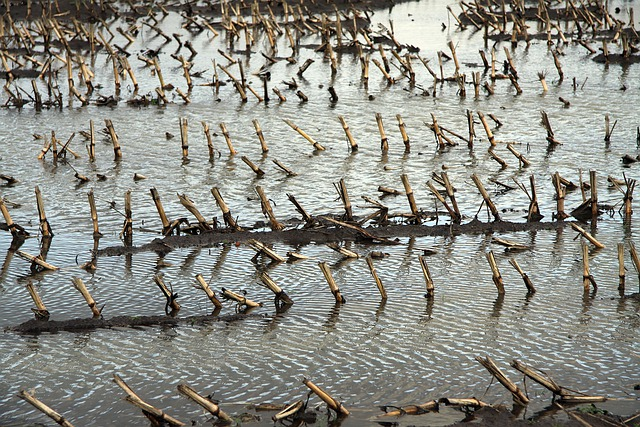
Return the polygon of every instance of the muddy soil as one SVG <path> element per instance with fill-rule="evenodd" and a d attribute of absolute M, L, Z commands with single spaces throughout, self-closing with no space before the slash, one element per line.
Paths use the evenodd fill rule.
<path fill-rule="evenodd" d="M 236 232 L 227 229 L 192 235 L 169 236 L 161 239 L 159 238 L 140 246 L 114 246 L 100 249 L 97 256 L 116 256 L 143 251 L 168 252 L 176 248 L 195 247 L 204 247 L 224 243 L 244 242 L 250 239 L 255 239 L 268 244 L 280 242 L 292 245 L 322 244 L 345 241 L 369 241 L 373 243 L 388 244 L 397 244 L 402 237 L 442 236 L 468 234 L 486 234 L 535 230 L 549 230 L 567 227 L 570 222 L 526 222 L 522 223 L 509 221 L 482 222 L 475 219 L 464 224 L 424 225 L 397 224 L 380 227 L 366 227 L 360 231 L 349 228 L 330 226 L 329 221 L 324 221 L 325 225 L 315 228 L 295 228 L 291 228 L 280 231 L 244 231 Z"/>
<path fill-rule="evenodd" d="M 637 425 L 632 423 L 628 424 L 623 424 L 624 418 L 610 413 L 607 411 L 598 410 L 595 406 L 577 410 L 568 410 L 564 412 L 558 408 L 559 414 L 549 414 L 541 417 L 530 419 L 519 419 L 508 409 L 505 406 L 499 405 L 498 406 L 482 408 L 471 414 L 462 421 L 452 424 L 452 426 L 465 426 L 470 425 L 484 427 L 495 427 L 504 426 L 515 427 L 535 425 L 541 427 L 583 427 L 587 426 L 596 427 L 608 427 L 612 426 Z M 568 417 L 570 419 L 562 419 Z"/>
<path fill-rule="evenodd" d="M 24 334 L 57 333 L 62 331 L 71 332 L 84 332 L 99 329 L 132 328 L 139 328 L 155 326 L 166 327 L 176 326 L 180 324 L 185 324 L 198 326 L 214 322 L 230 322 L 242 320 L 248 317 L 262 317 L 259 315 L 252 315 L 246 312 L 231 315 L 217 316 L 213 315 L 207 316 L 193 316 L 181 318 L 170 316 L 119 316 L 108 319 L 100 318 L 79 318 L 59 321 L 53 320 L 30 320 L 14 327 L 8 329 L 8 331 Z"/>

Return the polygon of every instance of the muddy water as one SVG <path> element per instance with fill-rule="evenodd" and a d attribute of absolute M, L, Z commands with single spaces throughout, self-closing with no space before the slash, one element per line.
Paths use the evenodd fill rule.
<path fill-rule="evenodd" d="M 167 107 L 82 107 L 75 101 L 61 111 L 0 109 L 0 173 L 16 177 L 19 184 L 0 187 L 0 195 L 22 206 L 9 208 L 13 219 L 36 235 L 38 219 L 33 188 L 41 187 L 54 236 L 47 260 L 63 269 L 55 273 L 30 274 L 29 265 L 9 251 L 9 233 L 0 233 L 2 312 L 0 326 L 7 327 L 30 319 L 31 300 L 22 285 L 34 281 L 54 320 L 88 316 L 88 309 L 70 283 L 73 276 L 82 277 L 107 317 L 118 315 L 153 315 L 162 313 L 165 304 L 151 277 L 161 272 L 179 293 L 183 315 L 206 314 L 212 309 L 205 297 L 191 286 L 195 274 L 201 274 L 217 288 L 244 289 L 250 298 L 266 303 L 252 319 L 193 327 L 129 329 L 33 336 L 0 335 L 0 420 L 44 420 L 14 395 L 21 389 L 35 389 L 36 395 L 80 425 L 140 424 L 142 415 L 123 400 L 111 377 L 118 372 L 145 398 L 183 421 L 207 419 L 173 390 L 183 380 L 206 394 L 213 393 L 231 413 L 243 412 L 243 403 L 288 402 L 304 397 L 303 376 L 323 386 L 355 413 L 344 425 L 366 425 L 380 404 L 407 405 L 442 397 L 478 397 L 491 403 L 510 402 L 506 391 L 491 382 L 473 356 L 489 355 L 515 379 L 507 364 L 513 357 L 547 370 L 561 384 L 591 394 L 633 399 L 639 366 L 639 302 L 618 296 L 616 244 L 637 242 L 637 218 L 625 222 L 619 214 L 604 215 L 591 230 L 607 247 L 591 253 L 591 268 L 600 288 L 596 295 L 583 295 L 580 245 L 571 229 L 516 233 L 499 236 L 532 246 L 530 251 L 512 254 L 491 243 L 491 236 L 475 235 L 402 239 L 402 245 L 391 247 L 348 245 L 361 255 L 376 249 L 390 254 L 375 264 L 390 297 L 382 304 L 363 259 L 346 261 L 327 247 L 274 245 L 279 254 L 293 249 L 313 258 L 296 264 L 262 265 L 296 302 L 286 313 L 276 314 L 270 293 L 259 286 L 251 248 L 232 242 L 214 247 L 99 258 L 96 274 L 89 275 L 75 266 L 91 258 L 92 232 L 86 193 L 92 187 L 97 197 L 102 247 L 120 245 L 124 192 L 133 190 L 134 245 L 150 242 L 161 225 L 148 192 L 156 186 L 170 219 L 188 215 L 174 195 L 186 193 L 207 217 L 220 216 L 209 190 L 216 185 L 242 226 L 263 220 L 254 186 L 262 185 L 280 219 L 298 216 L 285 195 L 291 192 L 311 214 L 338 213 L 342 209 L 332 184 L 344 177 L 357 214 L 366 215 L 359 196 L 377 197 L 378 185 L 401 189 L 400 173 L 408 174 L 420 208 L 435 209 L 424 183 L 445 164 L 466 221 L 476 216 L 481 199 L 469 176 L 478 173 L 507 219 L 522 220 L 529 202 L 523 192 L 496 193 L 490 178 L 509 183 L 536 178 L 541 209 L 547 221 L 555 209 L 550 174 L 556 171 L 578 183 L 578 170 L 598 170 L 600 202 L 617 205 L 622 197 L 604 183 L 607 176 L 638 178 L 637 166 L 622 167 L 623 154 L 637 155 L 640 67 L 595 64 L 580 45 L 561 46 L 565 80 L 559 83 L 547 42 L 520 43 L 512 52 L 523 92 L 519 97 L 507 81 L 497 81 L 494 96 L 458 97 L 455 84 L 436 85 L 436 96 L 425 96 L 421 87 L 433 92 L 433 80 L 416 60 L 417 88 L 401 82 L 389 87 L 372 63 L 368 87 L 360 80 L 360 64 L 351 53 L 339 57 L 339 72 L 331 80 L 329 63 L 314 51 L 318 38 L 303 38 L 298 62 L 316 60 L 300 80 L 296 75 L 297 67 L 282 60 L 273 65 L 270 85 L 284 90 L 288 102 L 242 103 L 230 84 L 216 92 L 197 85 L 187 106 L 178 99 Z M 374 12 L 373 27 L 393 21 L 397 40 L 419 47 L 437 71 L 436 52 L 453 40 L 465 72 L 482 71 L 478 49 L 483 48 L 481 33 L 455 31 L 442 1 L 419 1 Z M 485 153 L 488 143 L 478 122 L 474 152 L 462 144 L 440 153 L 425 123 L 433 112 L 443 126 L 466 134 L 466 109 L 495 114 L 504 124 L 493 132 L 500 141 L 512 141 L 533 165 L 522 170 L 503 144 L 496 151 L 510 166 L 503 170 Z M 115 163 L 109 140 L 98 139 L 96 164 L 87 161 L 81 136 L 71 146 L 83 157 L 56 164 L 35 159 L 43 143 L 31 135 L 55 132 L 60 140 L 88 127 L 90 118 L 101 128 L 106 117 L 112 119 L 122 146 L 123 160 Z M 223 37 L 189 36 L 198 53 L 193 70 L 205 72 L 200 84 L 212 79 L 211 59 L 226 64 L 217 49 L 229 50 Z M 219 134 L 218 124 L 225 121 L 239 155 L 230 157 L 221 134 L 213 140 L 219 155 L 210 163 L 199 121 L 206 121 Z M 164 46 L 160 56 L 166 82 L 186 88 L 178 63 L 169 57 L 178 44 Z M 426 301 L 418 256 L 427 247 L 438 252 L 427 259 L 437 287 L 434 301 Z M 336 307 L 316 262 L 327 261 L 348 303 Z M 498 299 L 484 253 L 493 249 L 506 284 L 506 297 Z M 102 53 L 95 58 L 95 74 L 103 95 L 113 94 L 110 65 Z M 248 72 L 260 69 L 268 43 L 261 37 L 250 55 L 234 51 Z M 515 257 L 539 290 L 531 298 L 506 260 Z M 142 93 L 152 92 L 158 81 L 131 56 Z M 561 146 L 549 152 L 539 110 L 546 110 Z M 281 120 L 291 119 L 328 149 L 318 153 Z M 178 118 L 189 119 L 189 162 L 181 160 Z M 461 416 L 445 411 L 443 415 L 401 419 L 401 423 L 445 424 Z M 358 154 L 350 154 L 337 115 L 344 115 L 360 147 Z M 549 404 L 551 395 L 532 385 L 529 415 Z M 160 47 L 161 41 L 145 28 L 130 52 Z M 390 145 L 389 154 L 381 155 L 375 112 L 382 114 Z M 394 115 L 402 114 L 411 140 L 411 153 L 406 155 Z M 302 103 L 280 82 L 295 77 L 310 102 Z M 259 120 L 271 151 L 263 156 L 250 120 Z M 610 145 L 603 142 L 604 114 L 618 121 Z M 405 196 L 383 198 L 393 212 L 408 212 Z M 238 156 L 245 155 L 266 171 L 258 180 Z M 628 259 L 628 294 L 638 289 L 638 280 Z M 548 71 L 549 93 L 542 93 L 536 72 Z M 33 237 L 20 248 L 28 253 L 39 253 L 39 240 Z M 276 158 L 299 174 L 287 178 L 271 160 Z M 161 23 L 168 32 L 175 32 L 178 20 L 171 14 Z M 90 184 L 78 185 L 72 168 L 92 179 Z M 568 209 L 581 203 L 579 191 L 567 196 Z M 326 87 L 334 85 L 340 100 L 331 105 Z M 622 9 L 619 18 L 639 2 L 614 2 Z M 291 51 L 281 41 L 278 54 L 284 59 Z M 258 77 L 248 77 L 255 90 L 262 88 Z M 504 60 L 503 43 L 496 45 L 499 61 Z M 453 63 L 445 63 L 445 75 L 453 74 Z M 130 88 L 123 88 L 122 99 L 131 98 Z M 149 177 L 134 183 L 134 172 Z M 234 305 L 227 304 L 222 313 L 234 313 Z M 559 95 L 572 103 L 563 109 Z M 109 177 L 97 182 L 96 172 Z M 489 220 L 483 209 L 478 218 Z"/>

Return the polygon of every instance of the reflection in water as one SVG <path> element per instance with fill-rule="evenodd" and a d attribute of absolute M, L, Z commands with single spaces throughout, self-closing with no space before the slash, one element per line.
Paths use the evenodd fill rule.
<path fill-rule="evenodd" d="M 118 178 L 122 172 L 122 163 L 120 158 L 116 158 L 118 159 L 114 159 L 113 167 L 112 169 L 114 178 Z"/>
<path fill-rule="evenodd" d="M 274 331 L 277 327 L 280 322 L 285 318 L 286 313 L 292 305 L 290 304 L 284 304 L 277 308 L 276 313 L 265 320 L 265 324 L 264 333 L 267 334 Z"/>
<path fill-rule="evenodd" d="M 564 238 L 564 227 L 557 227 L 555 231 L 555 238 L 552 244 L 552 254 L 550 263 L 550 267 L 553 268 L 559 267 L 562 264 L 564 251 L 565 251 Z"/>
<path fill-rule="evenodd" d="M 179 336 L 179 335 L 178 331 L 176 327 L 171 325 L 162 325 L 161 327 L 160 325 L 160 330 L 158 336 L 158 338 L 164 341 L 172 341 Z"/>
<path fill-rule="evenodd" d="M 351 174 L 349 173 L 354 170 L 354 163 L 356 160 L 356 156 L 355 154 L 359 152 L 358 151 L 352 152 L 344 158 L 344 161 L 341 168 L 341 173 L 343 176 Z M 347 141 L 347 146 L 349 146 L 348 139 Z"/>
<path fill-rule="evenodd" d="M 93 246 L 91 252 L 91 257 L 89 262 L 83 264 L 81 267 L 90 272 L 94 272 L 97 268 L 98 253 L 100 237 L 99 235 L 95 235 L 93 239 Z"/>
<path fill-rule="evenodd" d="M 56 272 L 51 270 L 42 269 L 41 271 L 31 271 L 29 274 L 17 276 L 16 279 L 18 283 L 22 283 L 26 285 L 29 280 L 36 282 L 40 282 L 44 281 L 47 276 L 54 276 Z"/>
<path fill-rule="evenodd" d="M 293 304 L 294 303 L 286 303 L 281 299 L 276 296 L 274 299 L 274 304 L 276 311 L 276 313 L 280 314 L 284 314 L 285 313 L 290 309 Z"/>
<path fill-rule="evenodd" d="M 401 260 L 399 271 L 400 271 L 406 274 L 410 274 L 412 264 L 414 260 L 412 259 L 415 255 L 414 248 L 415 248 L 416 238 L 412 235 L 408 240 L 406 248 L 404 252 L 404 256 Z"/>
<path fill-rule="evenodd" d="M 380 157 L 379 163 L 382 167 L 384 170 L 384 166 L 388 164 L 389 160 L 389 158 L 388 153 L 382 153 Z"/>
<path fill-rule="evenodd" d="M 73 345 L 75 349 L 83 349 L 88 347 L 91 336 L 91 332 L 80 332 L 76 334 L 75 334 L 73 338 Z"/>
<path fill-rule="evenodd" d="M 595 287 L 592 291 L 586 290 L 583 292 L 582 301 L 582 307 L 580 321 L 581 324 L 588 324 L 591 319 L 589 312 L 592 307 L 597 291 Z"/>
<path fill-rule="evenodd" d="M 131 253 L 127 253 L 123 256 L 125 256 L 124 268 L 125 278 L 129 278 L 133 277 L 132 266 L 132 262 L 133 254 Z"/>
<path fill-rule="evenodd" d="M 625 216 L 622 223 L 622 227 L 623 231 L 624 241 L 629 242 L 631 241 L 632 237 L 632 217 L 630 214 L 629 216 Z"/>
<path fill-rule="evenodd" d="M 561 411 L 567 410 L 577 405 L 578 404 L 564 403 L 563 402 L 562 406 L 552 404 L 537 412 L 532 415 L 529 419 L 533 422 L 537 421 L 535 420 L 549 419 Z"/>
<path fill-rule="evenodd" d="M 201 248 L 195 248 L 186 256 L 184 261 L 180 268 L 181 269 L 183 273 L 187 273 L 191 271 L 194 264 L 201 252 Z"/>
<path fill-rule="evenodd" d="M 527 292 L 526 296 L 525 297 L 525 302 L 523 305 L 523 309 L 526 309 L 529 305 L 529 304 L 533 299 L 535 295 L 535 292 Z"/>
<path fill-rule="evenodd" d="M 20 246 L 24 241 L 23 239 L 18 239 L 14 239 L 9 249 L 7 249 L 4 261 L 0 270 L 0 287 L 5 282 L 8 272 L 16 250 L 18 250 Z M 19 244 L 14 248 L 14 241 L 19 240 Z"/>
<path fill-rule="evenodd" d="M 216 317 L 221 313 L 222 309 L 222 307 L 214 307 L 214 309 L 210 314 L 211 317 Z"/>
<path fill-rule="evenodd" d="M 413 253 L 414 247 L 415 249 L 416 237 L 414 236 L 410 236 L 407 242 L 406 248 L 405 252 L 410 254 Z"/>
<path fill-rule="evenodd" d="M 514 417 L 515 418 L 517 419 L 525 416 L 527 407 L 522 405 L 517 404 L 514 402 L 510 411 Z"/>
<path fill-rule="evenodd" d="M 333 271 L 338 270 L 353 262 L 357 260 L 356 258 L 343 257 L 332 264 L 331 265 L 330 269 Z"/>
<path fill-rule="evenodd" d="M 35 353 L 36 353 L 40 352 L 41 348 L 40 337 L 39 335 L 30 335 L 25 337 L 25 345 L 28 351 Z"/>
<path fill-rule="evenodd" d="M 210 282 L 214 280 L 219 280 L 219 276 L 222 271 L 226 261 L 228 255 L 231 249 L 232 245 L 230 244 L 223 244 L 220 252 L 219 253 L 215 263 L 211 270 L 211 275 Z"/>
<path fill-rule="evenodd" d="M 43 236 L 41 240 L 40 254 L 40 258 L 45 262 L 51 245 L 52 240 L 52 236 Z M 35 264 L 36 263 L 32 264 L 32 269 L 35 268 Z"/>
<path fill-rule="evenodd" d="M 158 251 L 157 254 L 158 254 L 155 265 L 155 273 L 160 275 L 160 271 L 165 268 L 170 267 L 173 265 L 165 260 L 167 253 L 167 252 L 162 251 Z"/>
<path fill-rule="evenodd" d="M 426 304 L 425 313 L 421 320 L 421 323 L 425 323 L 430 321 L 432 318 L 434 303 L 435 298 L 432 296 L 425 296 Z"/>
<path fill-rule="evenodd" d="M 255 266 L 259 271 L 268 272 L 272 270 L 281 264 L 281 262 L 264 257 L 263 258 L 261 262 L 259 262 L 255 263 Z"/>
<path fill-rule="evenodd" d="M 501 313 L 504 303 L 505 294 L 498 294 L 497 298 L 495 300 L 493 305 L 493 309 L 491 315 L 492 318 L 499 318 L 501 315 Z"/>
<path fill-rule="evenodd" d="M 346 417 L 337 417 L 332 419 L 332 415 L 330 411 L 327 416 L 330 421 L 327 423 L 328 427 L 341 427 L 341 426 L 344 420 L 345 422 Z"/>
<path fill-rule="evenodd" d="M 327 331 L 331 331 L 335 329 L 337 322 L 339 318 L 340 311 L 343 305 L 344 304 L 336 302 L 331 310 L 327 319 L 323 324 L 323 329 Z"/>
<path fill-rule="evenodd" d="M 456 241 L 456 236 L 453 234 L 449 234 L 445 239 L 443 243 L 443 254 L 442 261 L 445 266 L 451 266 L 453 263 L 453 259 L 455 259 L 454 254 L 455 245 Z"/>
<path fill-rule="evenodd" d="M 253 306 L 249 306 L 238 304 L 235 307 L 235 312 L 241 314 L 249 314 L 258 308 Z"/>
<path fill-rule="evenodd" d="M 387 301 L 386 299 L 381 299 L 377 309 L 376 308 L 375 316 L 376 322 L 377 324 L 380 320 L 381 315 L 384 313 L 384 309 L 386 305 Z"/>

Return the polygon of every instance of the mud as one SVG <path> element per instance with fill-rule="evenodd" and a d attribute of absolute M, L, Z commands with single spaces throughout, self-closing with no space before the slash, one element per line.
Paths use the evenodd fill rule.
<path fill-rule="evenodd" d="M 481 222 L 477 218 L 465 224 L 424 225 L 398 224 L 381 227 L 365 227 L 366 235 L 356 230 L 340 227 L 332 227 L 325 225 L 318 228 L 294 228 L 281 231 L 245 231 L 235 232 L 227 229 L 194 235 L 169 236 L 162 239 L 158 238 L 146 244 L 139 246 L 111 246 L 98 251 L 97 256 L 120 256 L 125 254 L 152 251 L 163 253 L 177 248 L 204 247 L 219 244 L 241 242 L 253 239 L 266 243 L 280 242 L 291 245 L 323 244 L 334 242 L 348 241 L 367 242 L 385 244 L 399 243 L 401 238 L 413 237 L 503 233 L 533 230 L 549 230 L 567 227 L 570 222 L 528 222 L 522 223 L 509 221 Z M 380 239 L 373 239 L 367 235 L 372 235 Z"/>
<path fill-rule="evenodd" d="M 31 320 L 10 328 L 7 331 L 23 334 L 31 334 L 35 335 L 43 333 L 75 332 L 84 332 L 99 329 L 132 328 L 155 327 L 159 326 L 164 327 L 171 327 L 181 325 L 196 325 L 200 326 L 215 322 L 231 322 L 245 319 L 249 317 L 263 317 L 260 315 L 252 314 L 246 312 L 229 315 L 219 316 L 212 315 L 206 316 L 192 316 L 181 318 L 169 316 L 119 316 L 108 319 L 98 318 L 79 318 L 59 321 L 55 320 Z"/>
<path fill-rule="evenodd" d="M 552 405 L 547 412 L 536 417 L 528 418 L 519 418 L 510 410 L 504 406 L 498 405 L 499 406 L 486 407 L 469 414 L 464 420 L 455 423 L 450 426 L 463 426 L 470 425 L 484 427 L 492 427 L 505 426 L 512 427 L 529 426 L 534 425 L 540 427 L 582 427 L 586 426 L 599 427 L 622 426 L 624 421 L 623 417 L 595 408 L 586 410 L 582 409 L 562 411 L 560 408 Z"/>

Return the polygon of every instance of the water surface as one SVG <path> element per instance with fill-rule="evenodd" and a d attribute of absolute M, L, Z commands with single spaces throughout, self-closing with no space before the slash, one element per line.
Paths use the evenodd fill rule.
<path fill-rule="evenodd" d="M 164 301 L 152 278 L 158 272 L 180 293 L 181 316 L 208 314 L 212 307 L 202 292 L 192 287 L 195 274 L 202 274 L 217 289 L 247 290 L 247 297 L 264 303 L 254 318 L 195 327 L 126 329 L 20 336 L 7 331 L 0 336 L 0 413 L 4 419 L 44 421 L 44 417 L 14 395 L 21 389 L 35 389 L 37 396 L 79 425 L 140 424 L 142 414 L 124 401 L 111 376 L 118 372 L 142 397 L 183 421 L 207 419 L 197 407 L 178 395 L 174 387 L 184 381 L 205 394 L 213 393 L 228 412 L 242 413 L 244 403 L 293 402 L 306 394 L 301 378 L 308 377 L 342 401 L 354 414 L 344 425 L 368 425 L 368 417 L 379 413 L 377 406 L 417 404 L 442 397 L 477 397 L 490 403 L 509 403 L 510 397 L 473 358 L 488 354 L 515 380 L 522 381 L 507 365 L 514 357 L 547 371 L 560 384 L 590 394 L 633 399 L 639 366 L 639 300 L 619 297 L 616 244 L 637 242 L 637 218 L 626 221 L 617 213 L 622 196 L 604 182 L 607 176 L 638 178 L 636 166 L 622 167 L 623 154 L 637 155 L 640 67 L 596 64 L 578 44 L 559 45 L 566 79 L 559 83 L 546 41 L 496 45 L 499 61 L 504 60 L 503 46 L 511 50 L 524 94 L 517 96 L 507 80 L 495 81 L 495 95 L 474 97 L 472 85 L 462 99 L 453 83 L 438 84 L 432 97 L 432 78 L 417 60 L 417 86 L 401 81 L 390 87 L 372 63 L 368 85 L 360 79 L 360 64 L 353 54 L 339 55 L 339 71 L 332 79 L 328 60 L 313 49 L 320 41 L 309 35 L 297 60 L 315 59 L 303 78 L 296 77 L 297 67 L 282 60 L 273 65 L 270 85 L 284 90 L 288 102 L 242 102 L 229 84 L 216 93 L 209 87 L 195 86 L 188 106 L 176 96 L 170 106 L 126 107 L 132 88 L 124 86 L 118 107 L 82 106 L 72 99 L 63 110 L 0 109 L 0 173 L 16 177 L 18 185 L 0 185 L 0 195 L 21 206 L 9 208 L 13 219 L 37 236 L 38 217 L 33 189 L 40 186 L 54 237 L 46 260 L 62 268 L 59 272 L 32 274 L 27 263 L 10 251 L 10 234 L 0 233 L 2 328 L 31 319 L 32 302 L 23 285 L 33 281 L 55 320 L 89 316 L 89 310 L 71 283 L 71 277 L 81 276 L 106 316 L 163 314 Z M 402 189 L 400 174 L 408 174 L 419 208 L 435 211 L 435 202 L 424 183 L 444 166 L 457 190 L 456 197 L 465 219 L 491 220 L 469 175 L 478 173 L 505 219 L 523 221 L 530 200 L 519 190 L 500 193 L 490 179 L 512 184 L 535 175 L 541 211 L 549 222 L 556 208 L 550 177 L 555 171 L 578 183 L 578 171 L 598 170 L 600 202 L 615 207 L 589 229 L 607 248 L 591 252 L 591 271 L 599 286 L 596 294 L 583 294 L 580 241 L 569 228 L 499 235 L 531 246 L 531 250 L 508 254 L 487 235 L 403 238 L 398 246 L 373 246 L 351 243 L 347 247 L 362 255 L 378 249 L 390 255 L 374 263 L 390 297 L 382 303 L 364 259 L 346 261 L 326 246 L 312 244 L 296 247 L 275 243 L 278 254 L 294 250 L 312 258 L 293 264 L 253 264 L 254 250 L 233 241 L 213 247 L 180 249 L 164 254 L 145 252 L 119 257 L 101 257 L 94 275 L 79 269 L 94 245 L 86 193 L 92 188 L 96 196 L 103 247 L 119 245 L 125 191 L 132 190 L 135 246 L 152 241 L 162 227 L 148 190 L 157 187 L 169 218 L 189 217 L 175 195 L 186 193 L 207 218 L 221 217 L 209 189 L 218 187 L 241 226 L 264 220 L 254 186 L 262 185 L 280 219 L 299 216 L 285 196 L 292 193 L 311 214 L 341 213 L 342 207 L 332 184 L 344 177 L 357 215 L 369 214 L 359 196 L 378 197 L 378 185 Z M 374 12 L 372 26 L 393 24 L 397 40 L 419 47 L 420 53 L 437 70 L 437 53 L 453 40 L 465 73 L 482 70 L 478 49 L 490 49 L 480 33 L 456 31 L 442 1 L 407 2 Z M 439 152 L 432 133 L 424 124 L 434 113 L 441 125 L 466 135 L 466 109 L 496 114 L 504 126 L 493 129 L 498 140 L 512 142 L 533 163 L 521 169 L 502 143 L 495 150 L 510 166 L 503 170 L 487 153 L 488 142 L 479 123 L 473 152 L 464 144 Z M 43 143 L 32 135 L 54 132 L 61 141 L 89 127 L 89 119 L 102 129 L 105 117 L 113 121 L 122 146 L 123 159 L 115 163 L 110 140 L 98 138 L 96 163 L 89 163 L 79 134 L 71 146 L 83 157 L 56 163 L 36 160 Z M 212 78 L 212 60 L 226 64 L 218 49 L 228 50 L 224 35 L 213 39 L 181 30 L 198 51 L 193 70 L 204 70 L 203 84 Z M 285 313 L 276 314 L 271 293 L 258 285 L 258 270 L 265 269 L 296 303 Z M 179 64 L 169 56 L 178 45 L 165 45 L 159 57 L 166 81 L 186 89 Z M 102 52 L 93 61 L 100 94 L 113 94 L 111 66 Z M 427 301 L 418 257 L 426 247 L 438 252 L 427 259 L 436 285 L 436 298 Z M 262 67 L 268 42 L 260 37 L 249 55 L 234 51 L 248 73 Z M 498 298 L 484 253 L 493 249 L 505 281 L 506 296 Z M 327 262 L 348 303 L 336 305 L 318 266 L 319 261 Z M 144 94 L 153 91 L 158 81 L 134 56 L 130 58 Z M 527 384 L 532 401 L 526 416 L 550 404 L 551 395 L 536 385 Z M 539 111 L 546 110 L 561 145 L 549 151 Z M 130 52 L 159 47 L 162 41 L 145 27 Z M 404 425 L 450 423 L 457 415 L 446 414 L 402 419 Z M 539 291 L 528 297 L 522 280 L 506 261 L 515 257 Z M 328 149 L 319 153 L 282 121 L 289 118 Z M 182 161 L 178 118 L 189 120 L 189 159 Z M 200 120 L 210 123 L 218 156 L 210 162 Z M 346 118 L 361 150 L 350 153 L 338 116 Z M 380 199 L 394 213 L 410 211 L 404 195 Z M 302 103 L 280 82 L 295 77 L 310 102 Z M 395 115 L 401 113 L 411 140 L 411 153 L 405 154 Z M 390 150 L 382 155 L 375 113 L 382 113 Z M 259 119 L 270 151 L 263 156 L 251 120 Z M 217 124 L 226 123 L 238 155 L 230 156 Z M 610 144 L 604 143 L 604 114 L 618 121 Z M 627 295 L 638 289 L 638 278 L 627 256 Z M 267 172 L 259 179 L 239 158 L 244 154 Z M 39 238 L 28 239 L 20 250 L 39 254 Z M 278 159 L 299 174 L 288 178 L 270 160 Z M 579 190 L 566 196 L 568 210 L 582 203 Z M 549 92 L 543 93 L 536 73 L 548 71 Z M 613 2 L 609 8 L 621 6 L 620 18 L 638 2 Z M 174 33 L 179 19 L 170 14 L 161 24 Z M 340 100 L 332 105 L 326 87 L 334 85 Z M 278 56 L 287 57 L 291 51 L 281 39 Z M 79 186 L 74 169 L 92 180 Z M 233 314 L 236 305 L 227 302 L 222 314 Z M 248 79 L 257 90 L 262 84 L 253 74 Z M 445 75 L 453 74 L 453 63 L 446 62 Z M 107 181 L 96 181 L 96 173 L 107 175 Z M 559 95 L 572 103 L 564 109 Z M 134 182 L 134 172 L 148 177 Z"/>

